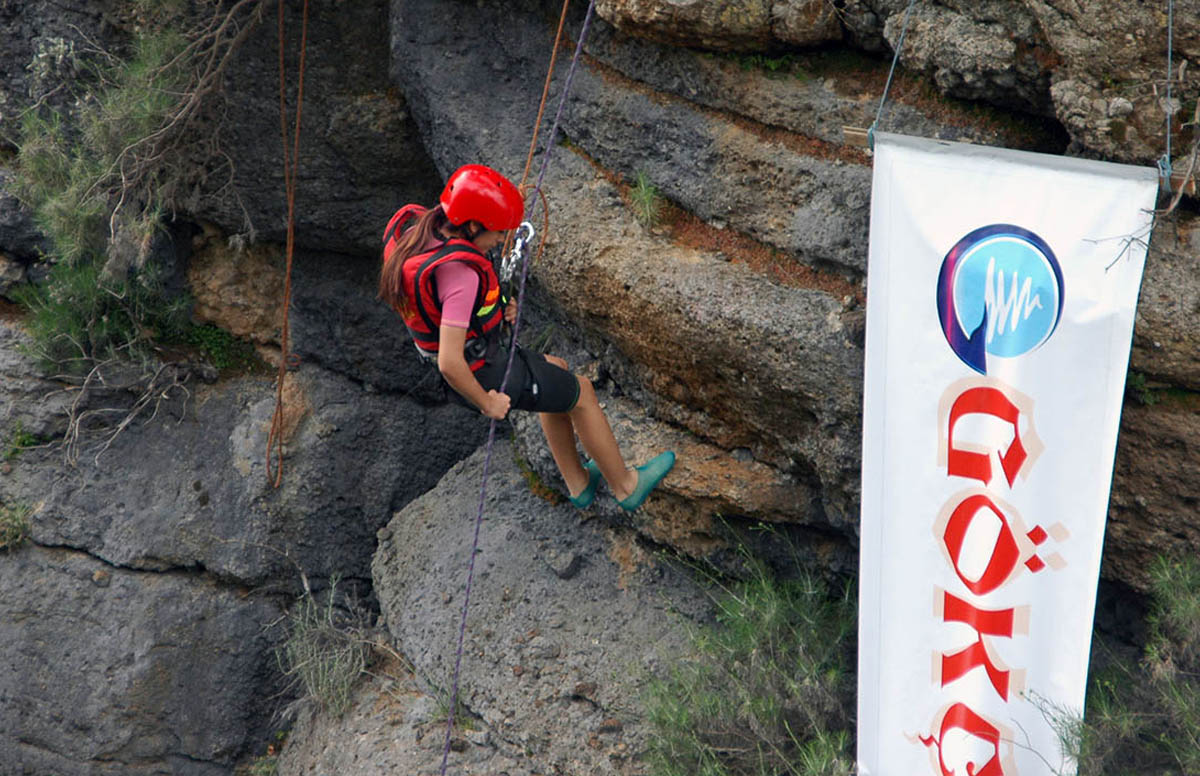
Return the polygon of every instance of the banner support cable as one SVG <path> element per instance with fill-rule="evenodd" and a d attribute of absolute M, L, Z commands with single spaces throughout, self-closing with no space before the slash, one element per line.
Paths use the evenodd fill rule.
<path fill-rule="evenodd" d="M 1165 155 L 1159 159 L 1158 165 L 1163 184 L 1169 193 L 1171 191 L 1172 177 L 1172 156 L 1171 152 L 1172 114 L 1173 44 L 1173 16 L 1174 0 L 1168 0 L 1167 35 L 1166 96 L 1164 106 L 1164 112 L 1166 116 L 1166 126 Z"/>
<path fill-rule="evenodd" d="M 887 97 L 898 61 L 902 49 L 912 10 L 917 0 L 910 0 L 902 25 L 902 29 L 895 48 L 893 59 L 877 111 L 875 119 L 871 126 L 866 131 L 866 137 L 867 147 L 873 149 L 874 145 L 874 132 L 881 119 Z"/>

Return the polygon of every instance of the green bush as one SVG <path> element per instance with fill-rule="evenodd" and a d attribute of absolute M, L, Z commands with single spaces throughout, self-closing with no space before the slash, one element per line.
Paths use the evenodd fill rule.
<path fill-rule="evenodd" d="M 37 446 L 45 440 L 25 430 L 22 424 L 18 422 L 3 445 L 3 451 L 0 455 L 0 460 L 9 461 L 19 456 L 23 450 Z"/>
<path fill-rule="evenodd" d="M 198 348 L 213 366 L 219 370 L 236 369 L 245 369 L 256 363 L 257 357 L 253 346 L 250 342 L 212 324 L 202 324 L 189 327 L 184 338 L 188 344 Z"/>
<path fill-rule="evenodd" d="M 852 730 L 855 600 L 849 588 L 836 595 L 812 575 L 793 580 L 779 580 L 758 565 L 749 581 L 725 587 L 717 600 L 717 625 L 694 632 L 695 655 L 675 665 L 667 678 L 650 683 L 645 703 L 652 729 L 648 760 L 655 776 L 779 776 L 849 776 L 853 771 Z"/>
<path fill-rule="evenodd" d="M 151 271 L 146 271 L 128 280 L 106 279 L 95 262 L 63 263 L 54 265 L 46 283 L 40 286 L 26 285 L 10 291 L 10 296 L 30 310 L 27 325 L 33 341 L 31 352 L 47 370 L 60 370 L 68 374 L 86 373 L 94 363 L 116 358 L 146 362 L 154 358 L 156 342 L 180 340 L 188 325 L 190 301 L 186 296 L 169 296 L 164 292 L 162 281 Z"/>
<path fill-rule="evenodd" d="M 30 516 L 33 510 L 26 505 L 16 504 L 0 504 L 0 551 L 10 551 L 19 547 L 31 537 L 31 529 Z"/>
<path fill-rule="evenodd" d="M 123 52 L 88 49 L 85 57 L 66 43 L 41 55 L 42 65 L 70 56 L 70 70 L 78 76 L 61 83 L 73 98 L 69 113 L 40 102 L 26 108 L 16 140 L 15 193 L 30 210 L 51 247 L 48 259 L 53 268 L 44 286 L 9 294 L 31 309 L 36 354 L 47 368 L 85 373 L 93 363 L 116 357 L 147 361 L 154 356 L 154 342 L 181 341 L 185 326 L 181 315 L 189 300 L 167 293 L 156 268 L 146 262 L 167 213 L 173 212 L 199 179 L 209 174 L 202 158 L 221 156 L 214 144 L 217 133 L 204 131 L 206 98 L 219 86 L 225 64 L 260 19 L 264 3 L 194 6 L 179 0 L 138 0 L 129 9 L 134 19 L 134 39 Z M 143 268 L 127 276 L 125 269 L 100 270 L 118 253 L 114 266 Z"/>
<path fill-rule="evenodd" d="M 1157 776 L 1189 776 L 1200 772 L 1200 561 L 1194 558 L 1172 561 L 1159 558 L 1151 568 L 1152 598 L 1148 640 L 1140 661 L 1115 657 L 1090 678 L 1085 717 L 1059 707 L 1036 695 L 1030 698 L 1058 731 L 1063 753 L 1077 764 L 1077 776 L 1131 776 L 1151 773 Z M 1054 773 L 1070 773 L 1068 768 Z"/>
<path fill-rule="evenodd" d="M 278 772 L 278 756 L 268 754 L 256 758 L 246 767 L 237 771 L 237 776 L 275 776 Z"/>
<path fill-rule="evenodd" d="M 664 207 L 664 201 L 656 186 L 653 185 L 645 172 L 639 171 L 630 190 L 630 200 L 636 220 L 646 227 L 652 227 L 660 224 Z"/>
<path fill-rule="evenodd" d="M 342 606 L 337 603 L 337 584 L 336 579 L 321 602 L 314 594 L 307 592 L 296 601 L 288 615 L 288 636 L 277 654 L 282 671 L 302 693 L 303 698 L 314 702 L 335 716 L 343 714 L 350 707 L 354 686 L 367 669 L 370 653 L 370 642 L 364 636 L 363 616 L 355 606 Z"/>

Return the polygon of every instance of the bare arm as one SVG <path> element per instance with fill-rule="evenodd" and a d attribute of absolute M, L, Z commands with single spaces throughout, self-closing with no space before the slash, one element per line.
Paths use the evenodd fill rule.
<path fill-rule="evenodd" d="M 503 419 L 510 408 L 511 398 L 506 394 L 495 390 L 485 391 L 471 371 L 463 355 L 467 329 L 442 324 L 439 329 L 438 369 L 452 388 L 480 410 L 484 415 L 497 420 Z"/>

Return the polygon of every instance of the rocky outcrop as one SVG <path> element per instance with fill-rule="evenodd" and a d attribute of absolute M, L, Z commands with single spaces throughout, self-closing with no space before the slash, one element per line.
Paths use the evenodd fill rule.
<path fill-rule="evenodd" d="M 0 603 L 0 649 L 4 666 L 0 678 L 0 771 L 13 774 L 145 776 L 167 772 L 203 776 L 226 774 L 247 743 L 264 737 L 274 709 L 269 697 L 282 688 L 270 653 L 280 634 L 264 627 L 281 616 L 281 600 L 196 573 L 157 574 L 131 571 L 67 549 L 28 547 L 0 555 L 0 584 L 6 592 Z"/>
<path fill-rule="evenodd" d="M 400 202 L 432 199 L 441 184 L 408 118 L 404 99 L 390 84 L 387 71 L 388 44 L 385 0 L 363 3 L 312 3 L 308 22 L 311 44 L 306 55 L 299 155 L 296 235 L 300 245 L 335 252 L 377 256 L 381 227 Z M 286 228 L 277 31 L 272 6 L 239 14 L 237 21 L 253 30 L 225 71 L 223 89 L 211 96 L 204 118 L 182 145 L 176 206 L 215 224 L 226 234 L 249 236 L 266 243 L 283 244 Z M 18 138 L 21 112 L 38 101 L 68 116 L 77 106 L 76 81 L 84 82 L 104 50 L 124 54 L 132 34 L 142 23 L 127 3 L 39 2 L 0 6 L 0 28 L 5 30 L 6 49 L 0 53 L 0 143 L 9 147 Z M 301 26 L 300 9 L 289 7 L 285 24 L 289 51 L 298 50 Z M 290 115 L 294 115 L 300 63 L 290 56 L 285 66 Z M 0 217 L 0 236 L 4 229 L 8 214 Z M 215 13 L 207 5 L 196 13 Z M 4 248 L 18 254 L 19 245 Z"/>
<path fill-rule="evenodd" d="M 816 45 L 840 39 L 842 33 L 837 7 L 822 0 L 789 0 L 785 2 L 770 2 L 766 0 L 731 0 L 719 2 L 664 3 L 653 0 L 600 0 L 596 10 L 603 18 L 648 38 L 677 46 L 695 46 L 719 50 L 759 50 L 776 42 L 798 45 Z"/>
<path fill-rule="evenodd" d="M 1139 299 L 1130 368 L 1169 384 L 1195 391 L 1200 389 L 1200 361 L 1197 357 L 1197 344 L 1200 340 L 1200 322 L 1195 314 L 1200 308 L 1200 284 L 1195 281 L 1200 275 L 1200 220 L 1195 213 L 1177 212 L 1172 218 L 1159 221 L 1152 236 Z"/>
<path fill-rule="evenodd" d="M 1200 90 L 1187 75 L 1187 64 L 1200 56 L 1200 16 L 1182 10 L 1174 16 L 1175 79 L 1173 104 L 1165 105 L 1167 30 L 1166 8 L 1123 3 L 1087 8 L 1042 0 L 997 1 L 950 0 L 935 4 L 914 5 L 899 59 L 912 72 L 921 73 L 944 94 L 1053 117 L 1068 130 L 1077 148 L 1113 160 L 1147 163 L 1162 155 L 1165 147 L 1165 110 L 1175 115 L 1175 131 L 1183 141 L 1191 136 L 1180 126 L 1192 117 L 1180 111 Z M 668 0 L 611 0 L 597 4 L 600 15 L 624 32 L 659 42 L 724 51 L 760 51 L 805 41 L 788 38 L 788 29 L 802 28 L 809 37 L 830 40 L 845 37 L 867 49 L 898 46 L 908 4 L 899 0 L 850 0 L 823 14 L 801 1 L 766 3 L 759 0 L 713 3 L 679 3 Z"/>
<path fill-rule="evenodd" d="M 534 495 L 524 481 L 509 444 L 500 441 L 492 451 L 467 627 L 459 697 L 471 716 L 462 720 L 449 764 L 454 773 L 632 774 L 644 772 L 638 758 L 646 739 L 642 694 L 647 678 L 660 673 L 686 644 L 684 622 L 710 616 L 705 596 L 682 570 L 657 560 L 627 529 L 595 521 L 581 522 L 579 512 L 568 504 L 555 506 Z M 414 774 L 438 773 L 446 719 L 427 695 L 434 694 L 445 709 L 454 668 L 460 616 L 485 456 L 482 450 L 452 469 L 437 487 L 401 511 L 382 533 L 373 568 L 383 619 L 394 642 L 412 661 L 420 690 L 414 693 L 403 677 L 388 687 L 399 691 L 386 698 L 379 684 L 363 688 L 357 708 L 341 723 L 311 714 L 301 721 L 279 766 L 282 774 L 375 774 L 385 762 L 395 771 Z M 321 744 L 348 726 L 361 732 L 348 747 Z"/>
<path fill-rule="evenodd" d="M 670 535 L 691 548 L 712 548 L 712 515 L 744 514 L 835 529 L 852 538 L 856 518 L 862 347 L 860 293 L 855 283 L 864 269 L 869 189 L 868 158 L 850 159 L 834 142 L 833 130 L 795 108 L 821 100 L 851 116 L 865 109 L 830 84 L 789 79 L 752 98 L 752 89 L 719 91 L 687 76 L 687 62 L 731 80 L 733 75 L 697 56 L 625 37 L 600 23 L 596 25 L 596 57 L 578 73 L 566 125 L 575 155 L 559 148 L 549 178 L 554 234 L 547 252 L 533 269 L 538 291 L 554 311 L 580 328 L 588 345 L 575 363 L 582 367 L 599 355 L 617 393 L 629 394 L 651 417 L 627 423 L 635 454 L 677 443 L 672 435 L 683 428 L 728 463 L 731 480 L 750 474 L 729 453 L 743 449 L 752 461 L 775 469 L 762 500 L 739 505 L 742 495 L 685 468 L 665 488 L 688 508 L 669 509 L 671 494 L 648 507 L 644 529 L 659 541 Z M 396 2 L 392 16 L 397 67 L 417 121 L 439 166 L 447 169 L 484 153 L 499 163 L 520 157 L 520 146 L 510 127 L 479 129 L 468 85 L 487 78 L 493 64 L 439 55 L 437 30 L 402 23 L 433 13 L 421 0 Z M 1132 364 L 1183 388 L 1194 386 L 1193 323 L 1180 317 L 1197 285 L 1185 276 L 1196 263 L 1194 218 L 1181 216 L 1157 230 L 1151 248 Z M 521 10 L 441 3 L 471 49 L 505 53 L 510 63 L 493 89 L 507 104 L 537 99 L 530 86 L 541 66 L 530 49 L 538 37 L 492 37 L 501 17 Z M 636 224 L 621 200 L 620 181 L 644 170 L 666 195 L 710 224 L 714 246 L 690 247 Z M 747 268 L 738 253 L 714 247 L 727 229 L 741 231 L 783 251 L 782 265 L 812 264 L 817 274 L 792 273 L 790 281 Z M 916 125 L 937 129 L 961 123 L 955 113 L 920 103 L 907 114 Z M 543 477 L 556 478 L 548 459 L 536 453 L 537 435 L 531 433 L 526 452 Z M 769 500 L 774 488 L 790 489 L 790 496 Z M 1052 138 L 1044 134 L 1026 138 L 1035 146 Z"/>
<path fill-rule="evenodd" d="M 1155 558 L 1166 553 L 1189 553 L 1200 544 L 1200 527 L 1194 517 L 1200 494 L 1195 474 L 1200 470 L 1200 453 L 1194 441 L 1200 433 L 1200 402 L 1195 394 L 1165 392 L 1161 394 L 1152 393 L 1127 401 L 1123 411 L 1101 573 L 1110 579 L 1123 580 L 1140 589 L 1146 589 L 1149 583 L 1148 572 Z"/>
<path fill-rule="evenodd" d="M 329 252 L 378 257 L 382 228 L 400 203 L 430 200 L 440 191 L 440 180 L 414 131 L 405 101 L 388 80 L 387 0 L 350 3 L 311 3 L 301 124 L 295 230 L 298 245 Z M 260 242 L 285 243 L 286 216 L 279 97 L 278 32 L 274 22 L 260 25 L 226 75 L 224 97 L 227 108 L 220 132 L 221 149 L 230 156 L 228 164 L 212 174 L 203 214 L 228 234 L 240 234 L 252 228 Z M 294 116 L 300 66 L 294 55 L 285 63 L 290 116 Z M 301 26 L 299 7 L 290 7 L 286 25 L 288 51 L 298 52 Z"/>

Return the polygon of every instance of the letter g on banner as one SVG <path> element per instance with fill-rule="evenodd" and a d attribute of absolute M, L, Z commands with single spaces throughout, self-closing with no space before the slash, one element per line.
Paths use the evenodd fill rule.
<path fill-rule="evenodd" d="M 962 703 L 954 703 L 940 714 L 940 721 L 935 719 L 934 726 L 938 731 L 936 736 L 919 736 L 918 740 L 926 747 L 937 751 L 936 764 L 942 776 L 962 776 L 964 769 L 968 776 L 1006 776 L 1015 770 L 1011 767 L 1011 753 L 1002 752 L 1002 744 L 1010 739 L 1000 728 Z M 949 734 L 958 732 L 961 736 L 983 743 L 988 756 L 982 765 L 963 751 L 958 756 L 966 760 L 965 768 L 952 767 L 947 762 L 947 741 Z"/>
<path fill-rule="evenodd" d="M 1048 244 L 1033 232 L 1011 224 L 994 224 L 973 230 L 959 240 L 945 256 L 939 274 L 937 290 L 937 304 L 940 323 L 947 342 L 960 360 L 981 374 L 987 374 L 988 357 L 1014 358 L 1035 349 L 1047 340 L 1058 326 L 1063 304 L 1063 279 L 1060 266 Z"/>

